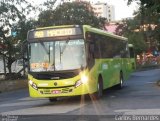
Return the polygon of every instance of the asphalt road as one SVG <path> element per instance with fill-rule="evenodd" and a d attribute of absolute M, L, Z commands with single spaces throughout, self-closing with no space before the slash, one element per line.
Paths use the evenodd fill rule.
<path fill-rule="evenodd" d="M 133 73 L 129 80 L 126 81 L 122 90 L 115 90 L 114 88 L 104 91 L 104 95 L 103 98 L 97 101 L 92 101 L 92 99 L 88 97 L 81 97 L 67 98 L 59 99 L 59 101 L 51 103 L 46 99 L 42 98 L 38 99 L 33 99 L 28 96 L 28 90 L 20 90 L 11 92 L 1 93 L 0 96 L 0 120 L 5 121 L 36 121 L 34 120 L 41 121 L 94 121 L 117 120 L 132 119 L 134 118 L 129 116 L 134 115 L 160 115 L 160 87 L 156 85 L 156 81 L 160 80 L 160 69 L 156 69 L 154 70 L 137 72 Z M 155 120 L 160 120 L 160 116 L 158 117 L 154 116 Z M 123 117 L 127 115 L 129 117 Z"/>

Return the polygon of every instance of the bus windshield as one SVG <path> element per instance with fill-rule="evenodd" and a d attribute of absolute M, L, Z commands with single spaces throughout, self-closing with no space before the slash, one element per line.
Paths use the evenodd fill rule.
<path fill-rule="evenodd" d="M 75 40 L 52 41 L 48 42 L 42 41 L 40 41 L 36 43 L 30 43 L 30 71 L 33 72 L 37 72 L 52 71 L 71 70 L 78 69 L 86 66 L 86 60 L 85 47 L 84 40 L 82 39 L 73 39 Z"/>

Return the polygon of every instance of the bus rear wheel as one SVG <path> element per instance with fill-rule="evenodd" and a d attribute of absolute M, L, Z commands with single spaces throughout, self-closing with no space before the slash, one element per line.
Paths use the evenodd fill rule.
<path fill-rule="evenodd" d="M 119 84 L 117 85 L 117 89 L 122 89 L 123 87 L 123 80 L 124 82 L 123 77 L 123 73 L 122 72 L 120 73 Z"/>

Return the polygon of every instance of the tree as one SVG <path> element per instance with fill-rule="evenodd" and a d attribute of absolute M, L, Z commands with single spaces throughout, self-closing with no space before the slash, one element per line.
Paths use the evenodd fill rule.
<path fill-rule="evenodd" d="M 17 35 L 15 38 L 18 40 L 22 40 L 22 42 L 27 39 L 27 32 L 32 29 L 36 28 L 36 24 L 38 24 L 35 22 L 38 22 L 32 19 L 26 19 L 28 20 L 25 19 L 23 20 L 22 20 L 13 25 L 15 29 L 14 31 L 18 34 Z"/>
<path fill-rule="evenodd" d="M 157 49 L 157 42 L 160 41 L 160 5 L 160 1 L 158 0 L 128 0 L 128 5 L 130 5 L 133 1 L 138 3 L 140 7 L 139 8 L 135 13 L 135 17 L 131 20 L 125 20 L 122 24 L 121 23 L 117 29 L 117 34 L 120 34 L 125 36 L 129 38 L 129 42 L 133 42 L 133 43 L 137 49 L 136 49 L 138 53 L 142 52 L 142 51 L 147 49 L 152 51 Z M 137 40 L 139 41 L 136 41 Z"/>
<path fill-rule="evenodd" d="M 44 2 L 43 5 L 43 9 L 45 5 L 45 9 L 54 10 L 52 9 L 56 6 L 54 6 L 57 1 L 58 0 L 48 0 Z"/>
<path fill-rule="evenodd" d="M 20 49 L 19 46 L 20 41 L 24 41 L 21 39 L 24 39 L 21 35 L 18 35 L 18 31 L 17 33 L 18 27 L 16 26 L 12 26 L 19 21 L 23 21 L 26 19 L 26 15 L 32 10 L 35 9 L 31 6 L 30 2 L 29 4 L 26 0 L 3 0 L 1 1 L 0 2 L 0 18 L 1 16 L 0 23 L 0 43 L 7 47 L 1 50 L 0 49 L 0 54 L 3 55 L 3 58 L 4 56 L 6 61 L 7 59 L 7 66 L 10 76 L 11 74 L 11 66 L 12 64 L 17 58 L 19 50 Z M 14 33 L 14 34 L 12 33 L 13 31 Z M 19 37 L 21 36 L 21 38 Z"/>
<path fill-rule="evenodd" d="M 31 11 L 32 7 L 33 8 L 30 3 L 29 3 L 24 0 L 2 0 L 0 3 L 0 18 L 1 16 L 0 23 L 0 30 L 1 32 L 0 37 L 4 39 L 6 38 L 5 34 L 8 34 L 9 30 L 13 27 L 12 26 L 13 23 L 18 21 L 24 19 L 26 14 L 30 12 L 28 11 Z"/>
<path fill-rule="evenodd" d="M 140 30 L 140 23 L 139 19 L 133 18 L 135 19 L 127 19 L 122 21 L 122 23 L 118 24 L 118 27 L 116 29 L 116 34 L 118 35 L 127 37 L 130 44 L 133 44 L 135 49 L 136 54 L 139 54 L 143 52 L 144 51 L 146 51 L 147 46 L 144 40 L 143 32 L 141 31 Z"/>
<path fill-rule="evenodd" d="M 140 6 L 139 10 L 138 10 L 136 15 L 139 19 L 141 22 L 140 27 L 141 25 L 141 29 L 143 32 L 145 41 L 147 42 L 151 42 L 151 45 L 149 46 L 158 46 L 156 45 L 159 40 L 160 43 L 160 18 L 159 20 L 160 16 L 160 1 L 158 0 L 139 0 L 140 4 Z M 128 0 L 128 4 L 131 4 L 131 2 L 136 1 L 138 0 Z"/>
<path fill-rule="evenodd" d="M 96 17 L 92 11 L 91 8 L 90 4 L 86 2 L 75 2 L 71 3 L 64 3 L 61 5 L 60 5 L 54 10 L 48 9 L 50 10 L 43 11 L 40 13 L 38 21 L 38 26 L 42 26 L 41 27 L 45 26 L 62 25 L 76 24 L 79 25 L 88 24 L 95 27 L 102 27 L 103 24 L 105 19 L 99 18 Z"/>
<path fill-rule="evenodd" d="M 17 36 L 14 37 L 15 40 L 17 40 L 15 46 L 14 52 L 12 54 L 12 56 L 16 57 L 14 59 L 15 62 L 18 59 L 23 59 L 23 67 L 18 73 L 18 74 L 22 72 L 23 70 L 25 76 L 26 61 L 28 61 L 26 57 L 25 56 L 26 52 L 27 54 L 27 47 L 25 43 L 27 42 L 25 41 L 27 38 L 27 32 L 30 30 L 35 28 L 36 26 L 36 21 L 34 20 L 31 19 L 27 20 L 22 20 L 15 24 L 14 23 L 15 30 L 13 31 L 17 33 Z M 8 51 L 13 51 L 11 50 L 9 49 Z"/>
<path fill-rule="evenodd" d="M 144 40 L 143 35 L 141 32 L 134 32 L 128 36 L 128 40 L 129 42 L 130 43 L 134 45 L 134 49 L 136 54 L 141 54 L 143 52 L 147 50 L 147 46 Z"/>

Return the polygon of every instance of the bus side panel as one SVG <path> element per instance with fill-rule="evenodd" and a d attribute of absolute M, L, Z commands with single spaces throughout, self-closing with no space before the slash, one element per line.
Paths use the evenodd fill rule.
<path fill-rule="evenodd" d="M 111 87 L 117 84 L 118 84 L 119 80 L 119 72 L 120 64 L 119 59 L 103 59 L 102 68 L 102 73 L 103 71 L 102 75 L 103 79 L 104 84 L 103 82 L 104 86 L 104 89 Z"/>
<path fill-rule="evenodd" d="M 122 58 L 113 58 L 113 65 L 112 66 L 114 71 L 113 72 L 114 74 L 113 81 L 114 79 L 113 83 L 114 82 L 112 86 L 114 86 L 120 83 L 120 73 L 122 69 Z"/>
<path fill-rule="evenodd" d="M 95 60 L 95 64 L 91 69 L 89 75 L 91 81 L 91 85 L 89 87 L 93 88 L 89 91 L 94 92 L 98 91 L 97 90 L 97 87 L 98 79 L 101 75 L 102 76 L 103 82 L 103 89 L 106 89 L 115 85 L 119 83 L 120 71 L 121 65 L 120 67 L 121 63 L 120 64 L 121 60 L 121 59 L 97 59 Z"/>
<path fill-rule="evenodd" d="M 90 69 L 89 73 L 89 77 L 91 81 L 89 86 L 90 92 L 91 93 L 93 93 L 97 91 L 97 86 L 99 77 L 102 77 L 103 81 L 103 89 L 105 89 L 112 86 L 114 82 L 112 81 L 114 80 L 113 76 L 114 78 L 113 73 L 114 75 L 112 66 L 111 62 L 112 64 L 112 59 L 95 59 L 95 63 L 91 69 Z"/>
<path fill-rule="evenodd" d="M 101 61 L 100 61 L 96 59 L 95 60 L 93 67 L 90 68 L 89 73 L 89 78 L 90 82 L 89 89 L 90 92 L 89 93 L 91 94 L 97 91 L 97 88 L 98 78 L 101 73 Z"/>
<path fill-rule="evenodd" d="M 123 76 L 124 80 L 127 80 L 132 72 L 133 72 L 132 66 L 132 62 L 131 61 L 129 58 L 123 58 L 122 61 L 122 66 Z"/>

